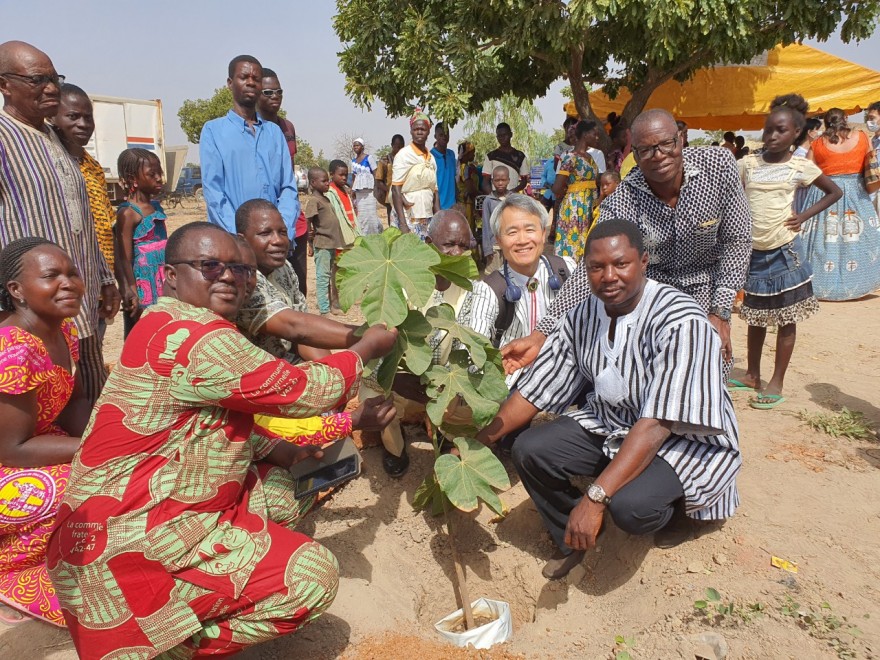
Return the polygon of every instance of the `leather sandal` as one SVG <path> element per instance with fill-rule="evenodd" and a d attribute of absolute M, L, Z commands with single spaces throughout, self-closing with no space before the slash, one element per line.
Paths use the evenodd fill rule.
<path fill-rule="evenodd" d="M 405 447 L 400 457 L 394 455 L 385 448 L 382 462 L 383 468 L 388 476 L 395 478 L 400 478 L 406 473 L 409 467 L 410 463 Z"/>
<path fill-rule="evenodd" d="M 561 550 L 557 550 L 549 561 L 545 565 L 542 571 L 543 576 L 551 580 L 556 580 L 566 577 L 574 567 L 581 563 L 585 555 L 585 551 L 573 551 L 569 554 L 565 555 Z"/>

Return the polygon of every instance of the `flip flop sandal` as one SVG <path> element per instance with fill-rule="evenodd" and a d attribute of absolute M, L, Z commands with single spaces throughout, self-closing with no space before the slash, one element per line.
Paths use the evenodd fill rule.
<path fill-rule="evenodd" d="M 742 382 L 736 379 L 730 378 L 727 383 L 727 389 L 730 391 L 754 391 L 753 387 L 748 386 Z"/>
<path fill-rule="evenodd" d="M 749 405 L 753 408 L 763 410 L 769 410 L 784 402 L 785 398 L 781 395 L 771 394 L 758 394 L 757 396 L 749 401 Z"/>

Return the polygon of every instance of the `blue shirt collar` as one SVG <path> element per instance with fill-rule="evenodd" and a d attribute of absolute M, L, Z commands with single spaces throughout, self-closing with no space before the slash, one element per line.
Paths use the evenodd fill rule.
<path fill-rule="evenodd" d="M 229 110 L 226 116 L 228 120 L 229 120 L 239 127 L 246 130 L 247 128 L 247 123 L 244 118 L 240 116 L 233 110 Z M 264 122 L 257 112 L 255 124 L 254 122 L 254 126 L 261 126 Z"/>

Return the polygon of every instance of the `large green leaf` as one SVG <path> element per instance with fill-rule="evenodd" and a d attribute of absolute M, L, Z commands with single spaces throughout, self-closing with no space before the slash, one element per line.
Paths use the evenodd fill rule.
<path fill-rule="evenodd" d="M 384 323 L 390 328 L 400 325 L 406 318 L 410 305 L 418 308 L 426 304 L 435 287 L 436 280 L 431 268 L 440 262 L 439 254 L 412 233 L 402 235 L 396 228 L 388 228 L 382 234 L 359 237 L 352 248 L 339 261 L 339 270 L 337 281 L 340 305 L 345 310 L 362 301 L 362 311 L 369 325 Z"/>
<path fill-rule="evenodd" d="M 433 328 L 447 335 L 453 342 L 458 341 L 466 347 L 474 364 L 478 367 L 482 368 L 487 359 L 487 348 L 491 346 L 489 340 L 482 335 L 457 322 L 454 309 L 446 303 L 428 309 L 425 315 L 427 320 Z"/>
<path fill-rule="evenodd" d="M 454 442 L 461 456 L 448 454 L 440 456 L 435 463 L 435 472 L 441 489 L 455 507 L 465 512 L 476 510 L 480 499 L 499 515 L 503 515 L 503 504 L 494 489 L 505 490 L 511 486 L 506 470 L 489 448 L 474 440 L 466 438 L 456 438 Z"/>
<path fill-rule="evenodd" d="M 431 471 L 417 489 L 414 495 L 413 502 L 413 507 L 418 511 L 422 511 L 430 507 L 432 515 L 436 516 L 443 513 L 443 499 L 445 496 L 440 486 L 434 471 Z"/>
<path fill-rule="evenodd" d="M 375 378 L 386 394 L 390 394 L 394 379 L 398 371 L 399 365 L 404 353 L 404 346 L 399 335 L 397 340 L 389 353 L 378 361 L 378 366 L 375 370 Z"/>
<path fill-rule="evenodd" d="M 416 375 L 421 375 L 430 367 L 433 355 L 433 351 L 427 340 L 428 335 L 433 331 L 432 327 L 421 312 L 414 310 L 410 310 L 405 320 L 398 328 L 399 333 L 398 340 L 404 347 L 403 357 L 408 371 Z"/>
<path fill-rule="evenodd" d="M 434 273 L 469 291 L 472 290 L 472 281 L 479 277 L 479 272 L 476 264 L 470 252 L 465 253 L 457 256 L 449 256 L 438 252 L 440 259 L 440 263 L 430 268 Z"/>
<path fill-rule="evenodd" d="M 433 352 L 427 341 L 427 337 L 433 329 L 418 310 L 409 310 L 405 319 L 398 327 L 398 337 L 392 350 L 379 361 L 379 365 L 376 369 L 376 379 L 386 393 L 390 392 L 395 376 L 398 372 L 401 360 L 405 361 L 406 370 L 418 376 L 424 373 L 430 367 Z"/>
<path fill-rule="evenodd" d="M 429 418 L 435 425 L 440 426 L 447 410 L 456 396 L 461 395 L 472 411 L 475 424 L 480 428 L 490 422 L 498 411 L 501 402 L 506 398 L 508 391 L 503 378 L 498 373 L 498 366 L 490 362 L 485 363 L 487 373 L 473 371 L 466 351 L 456 350 L 451 353 L 448 365 L 433 365 L 424 373 L 423 380 L 426 384 L 426 392 L 430 400 L 426 407 Z"/>

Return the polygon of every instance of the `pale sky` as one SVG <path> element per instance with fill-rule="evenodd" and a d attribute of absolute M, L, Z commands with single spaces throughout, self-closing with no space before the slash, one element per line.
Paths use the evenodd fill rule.
<path fill-rule="evenodd" d="M 228 60 L 241 53 L 251 54 L 277 72 L 285 90 L 284 107 L 301 137 L 331 153 L 336 134 L 362 135 L 373 148 L 387 144 L 394 133 L 408 134 L 405 118 L 389 119 L 379 104 L 370 113 L 357 108 L 344 94 L 344 78 L 338 69 L 337 54 L 341 47 L 330 22 L 337 8 L 333 0 L 244 3 L 227 0 L 158 0 L 136 3 L 123 0 L 82 0 L 72 3 L 1 0 L 0 42 L 16 38 L 28 42 L 49 53 L 58 72 L 91 94 L 163 100 L 166 145 L 187 143 L 176 114 L 184 99 L 209 97 L 215 88 L 225 85 Z M 858 64 L 880 70 L 880 31 L 860 44 L 844 44 L 837 40 L 811 45 Z M 560 80 L 536 104 L 544 117 L 537 129 L 552 132 L 564 119 Z M 197 160 L 197 146 L 190 145 L 189 160 Z M 462 123 L 452 133 L 453 144 L 461 135 Z"/>

